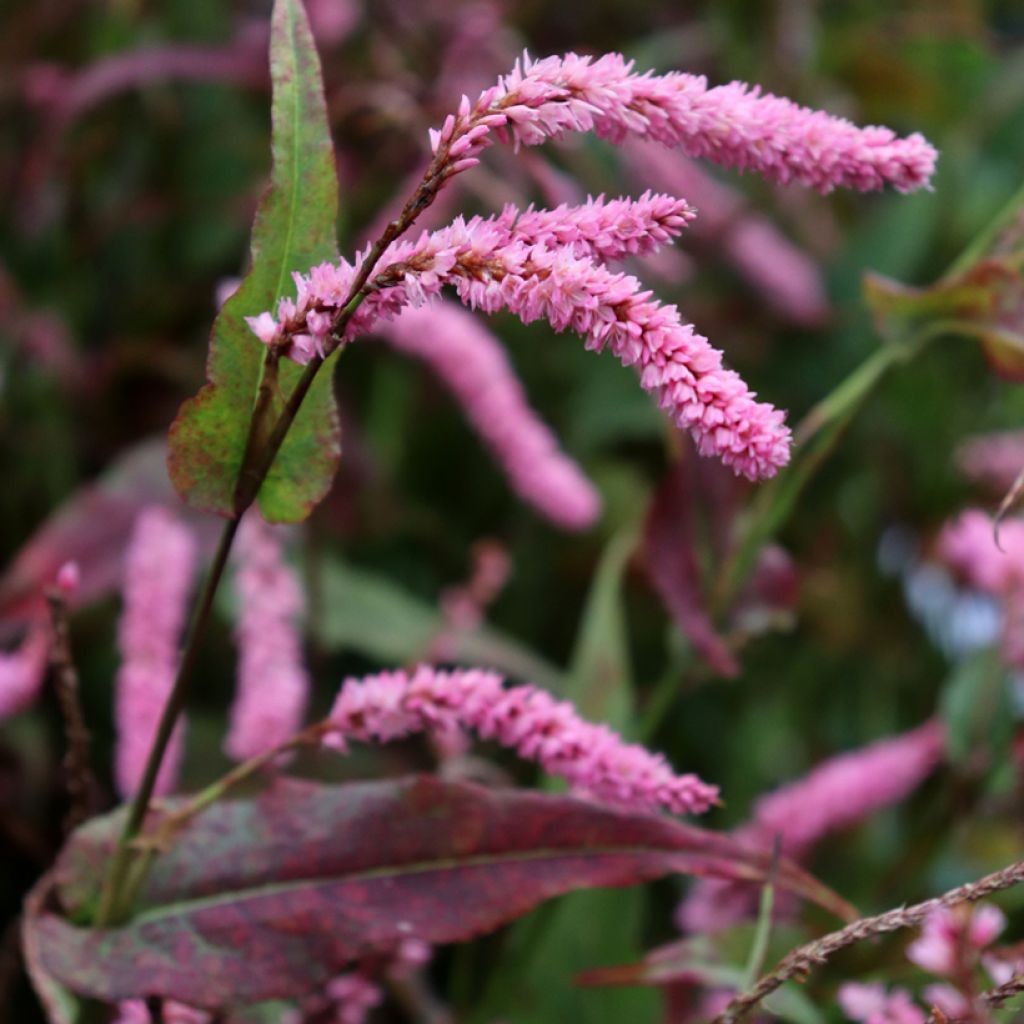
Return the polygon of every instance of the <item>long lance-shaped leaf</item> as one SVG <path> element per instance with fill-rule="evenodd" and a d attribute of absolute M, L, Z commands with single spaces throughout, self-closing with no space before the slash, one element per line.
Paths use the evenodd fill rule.
<path fill-rule="evenodd" d="M 73 837 L 54 870 L 49 907 L 60 906 L 67 918 L 47 910 L 26 925 L 45 972 L 75 992 L 110 1000 L 152 995 L 183 996 L 198 1006 L 217 1007 L 299 995 L 321 986 L 346 963 L 413 937 L 432 944 L 468 939 L 528 911 L 542 901 L 577 888 L 630 885 L 673 872 L 763 879 L 769 858 L 744 849 L 728 837 L 654 815 L 613 809 L 571 797 L 516 790 L 491 790 L 427 776 L 333 787 L 283 780 L 257 798 L 224 803 L 193 822 L 157 862 L 139 894 L 136 917 L 124 926 L 105 930 L 81 928 L 71 923 L 89 912 L 93 881 L 110 850 L 122 811 L 89 823 Z M 792 863 L 780 867 L 778 883 L 844 912 L 845 905 Z"/>
<path fill-rule="evenodd" d="M 273 307 L 281 296 L 295 293 L 291 273 L 336 258 L 337 179 L 317 53 L 300 0 L 276 0 L 271 25 L 270 62 L 273 88 L 272 119 L 273 166 L 270 185 L 261 200 L 253 224 L 250 271 L 237 291 L 224 304 L 213 325 L 207 367 L 208 383 L 183 405 L 171 429 L 168 465 L 176 489 L 190 505 L 229 517 L 234 514 L 234 491 L 246 449 L 250 422 L 262 374 L 265 349 L 247 326 L 243 318 Z M 320 371 L 258 495 L 263 516 L 275 522 L 302 521 L 328 490 L 340 456 L 340 428 L 331 385 L 332 361 Z M 284 359 L 278 369 L 278 382 L 272 412 L 278 410 L 302 372 L 296 364 Z"/>

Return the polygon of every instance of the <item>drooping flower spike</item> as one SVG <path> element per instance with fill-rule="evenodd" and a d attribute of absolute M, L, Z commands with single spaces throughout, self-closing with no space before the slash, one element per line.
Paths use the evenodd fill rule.
<path fill-rule="evenodd" d="M 682 814 L 704 812 L 717 801 L 718 789 L 691 775 L 676 775 L 665 759 L 638 745 L 628 744 L 606 726 L 584 722 L 570 705 L 531 685 L 505 688 L 500 674 L 480 669 L 439 670 L 423 664 L 410 673 L 400 670 L 345 681 L 328 718 L 333 730 L 324 741 L 344 751 L 348 739 L 387 742 L 419 732 L 467 729 L 516 751 L 519 756 L 538 762 L 547 772 L 564 777 L 576 791 L 610 803 Z"/>
<path fill-rule="evenodd" d="M 844 119 L 803 107 L 740 82 L 710 88 L 705 77 L 679 72 L 662 75 L 635 72 L 633 62 L 614 52 L 595 58 L 571 53 L 535 61 L 525 54 L 512 71 L 471 103 L 465 95 L 456 114 L 449 115 L 440 129 L 429 132 L 433 151 L 443 156 L 447 177 L 474 165 L 493 134 L 516 145 L 535 145 L 570 132 L 590 132 L 618 144 L 630 136 L 655 141 L 727 167 L 754 171 L 777 183 L 794 182 L 826 193 L 838 187 L 870 191 L 888 184 L 905 193 L 928 185 L 937 157 L 935 149 L 918 133 L 901 140 L 887 127 L 861 128 Z"/>
<path fill-rule="evenodd" d="M 755 849 L 770 850 L 777 838 L 783 853 L 799 860 L 827 834 L 853 825 L 881 808 L 895 804 L 913 792 L 939 765 L 945 748 L 945 731 L 939 720 L 929 720 L 913 730 L 828 759 L 801 778 L 759 799 L 751 821 L 734 832 L 734 837 Z M 753 912 L 756 901 L 756 888 L 739 883 L 707 879 L 698 881 L 678 910 L 679 925 L 690 932 L 718 930 Z"/>
<path fill-rule="evenodd" d="M 346 338 L 358 337 L 408 305 L 417 305 L 437 296 L 444 284 L 451 284 L 464 305 L 492 314 L 506 308 L 526 323 L 545 318 L 557 332 L 571 329 L 585 338 L 586 348 L 600 352 L 606 345 L 625 365 L 638 368 L 642 386 L 652 393 L 675 424 L 691 433 L 702 455 L 714 455 L 751 480 L 771 476 L 788 461 L 790 436 L 783 414 L 766 403 L 759 403 L 736 372 L 722 368 L 722 354 L 681 319 L 675 306 L 657 303 L 636 278 L 574 254 L 568 246 L 530 245 L 509 229 L 507 212 L 501 218 L 462 220 L 413 242 L 397 242 L 385 253 L 371 293 L 348 322 Z M 297 278 L 298 300 L 282 299 L 276 320 L 269 312 L 250 320 L 250 326 L 265 344 L 289 345 L 289 355 L 304 363 L 324 343 L 358 268 L 343 261 L 338 265 L 324 264 Z"/>

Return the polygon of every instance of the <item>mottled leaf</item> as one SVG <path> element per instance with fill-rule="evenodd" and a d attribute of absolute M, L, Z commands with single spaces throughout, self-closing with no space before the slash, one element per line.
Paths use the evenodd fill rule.
<path fill-rule="evenodd" d="M 270 185 L 261 200 L 253 225 L 250 272 L 220 311 L 213 325 L 207 367 L 208 382 L 195 397 L 185 401 L 171 429 L 168 465 L 176 489 L 190 505 L 225 516 L 233 515 L 233 496 L 246 445 L 251 414 L 261 376 L 265 348 L 247 327 L 243 317 L 272 309 L 280 297 L 294 294 L 293 271 L 302 271 L 319 262 L 336 259 L 337 180 L 317 54 L 300 0 L 277 0 L 272 17 L 270 55 L 273 88 L 272 121 L 273 166 Z M 319 373 L 259 493 L 259 505 L 265 517 L 274 523 L 303 520 L 329 489 L 340 455 L 340 428 L 331 384 L 334 356 Z M 294 386 L 302 370 L 289 360 L 281 361 L 278 406 Z"/>
<path fill-rule="evenodd" d="M 519 790 L 493 790 L 426 777 L 333 787 L 283 780 L 258 798 L 221 804 L 198 818 L 156 862 L 139 895 L 134 919 L 119 928 L 100 930 L 72 925 L 90 912 L 95 881 L 110 854 L 124 811 L 90 822 L 76 833 L 57 864 L 45 906 L 27 926 L 44 971 L 73 991 L 110 1000 L 146 995 L 175 995 L 205 1008 L 290 997 L 319 987 L 348 962 L 414 937 L 433 944 L 464 940 L 494 928 L 550 898 L 581 887 L 630 885 L 673 872 L 762 879 L 769 869 L 768 857 L 744 849 L 729 838 L 663 817 L 608 808 L 575 798 Z M 792 863 L 779 867 L 778 882 L 845 913 L 846 906 Z"/>
<path fill-rule="evenodd" d="M 585 718 L 602 721 L 619 730 L 627 728 L 632 710 L 632 682 L 627 630 L 622 597 L 623 578 L 629 558 L 637 543 L 635 531 L 627 529 L 615 536 L 606 549 L 598 568 L 585 605 L 574 648 L 564 696 L 573 702 Z"/>

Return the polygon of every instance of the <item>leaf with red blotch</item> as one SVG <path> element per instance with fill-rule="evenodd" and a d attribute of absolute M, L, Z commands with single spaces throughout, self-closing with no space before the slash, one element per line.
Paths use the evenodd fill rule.
<path fill-rule="evenodd" d="M 763 879 L 771 868 L 768 855 L 747 850 L 729 837 L 659 816 L 611 808 L 572 797 L 519 790 L 496 790 L 424 776 L 333 787 L 281 779 L 259 797 L 220 804 L 195 820 L 155 864 L 140 893 L 134 918 L 122 927 L 98 930 L 72 924 L 90 919 L 95 885 L 119 831 L 124 810 L 89 822 L 74 835 L 45 884 L 47 908 L 26 924 L 27 941 L 38 951 L 41 969 L 71 991 L 112 1001 L 149 995 L 188 997 L 190 1003 L 207 1008 L 297 996 L 319 988 L 348 962 L 415 938 L 433 944 L 465 940 L 495 928 L 552 897 L 578 888 L 631 885 L 676 872 L 732 878 Z M 846 916 L 851 908 L 796 865 L 785 861 L 778 868 L 777 883 Z"/>
<path fill-rule="evenodd" d="M 735 508 L 734 486 L 727 492 L 715 494 L 702 487 L 701 473 L 715 472 L 697 464 L 707 461 L 690 456 L 679 460 L 669 468 L 648 509 L 643 536 L 643 548 L 648 576 L 678 627 L 712 668 L 723 676 L 732 677 L 738 674 L 739 666 L 732 652 L 716 630 L 705 607 L 707 597 L 702 572 L 697 556 L 697 525 L 696 506 L 699 491 L 703 489 L 715 507 L 712 511 L 713 525 L 719 530 L 718 547 L 724 547 L 729 542 L 722 532 L 728 534 Z"/>
<path fill-rule="evenodd" d="M 317 51 L 302 4 L 296 0 L 276 0 L 271 20 L 272 138 L 273 163 L 270 186 L 262 198 L 254 220 L 251 245 L 251 269 L 236 292 L 225 303 L 213 324 L 207 366 L 208 384 L 183 404 L 171 428 L 168 467 L 177 491 L 191 506 L 230 518 L 235 515 L 234 496 L 246 449 L 253 407 L 263 372 L 265 346 L 253 335 L 244 318 L 275 309 L 278 299 L 296 293 L 291 274 L 338 258 L 335 236 L 338 201 L 338 184 Z M 329 490 L 340 458 L 340 425 L 331 382 L 335 354 L 318 373 L 259 491 L 258 502 L 264 517 L 274 523 L 303 521 Z M 303 372 L 294 362 L 284 359 L 279 367 L 274 409 L 279 411 Z"/>

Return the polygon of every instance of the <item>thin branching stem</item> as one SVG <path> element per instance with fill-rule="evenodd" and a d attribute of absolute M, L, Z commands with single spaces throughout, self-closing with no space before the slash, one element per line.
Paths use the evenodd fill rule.
<path fill-rule="evenodd" d="M 771 973 L 763 976 L 750 991 L 736 996 L 711 1024 L 733 1024 L 744 1019 L 758 1004 L 789 980 L 807 975 L 814 967 L 822 965 L 833 955 L 843 949 L 868 938 L 920 925 L 932 912 L 941 907 L 976 901 L 1024 882 L 1024 860 L 936 897 L 909 907 L 899 907 L 877 916 L 860 919 L 839 930 L 798 948 L 786 955 Z M 1016 992 L 1010 992 L 1005 998 L 1009 998 Z"/>

